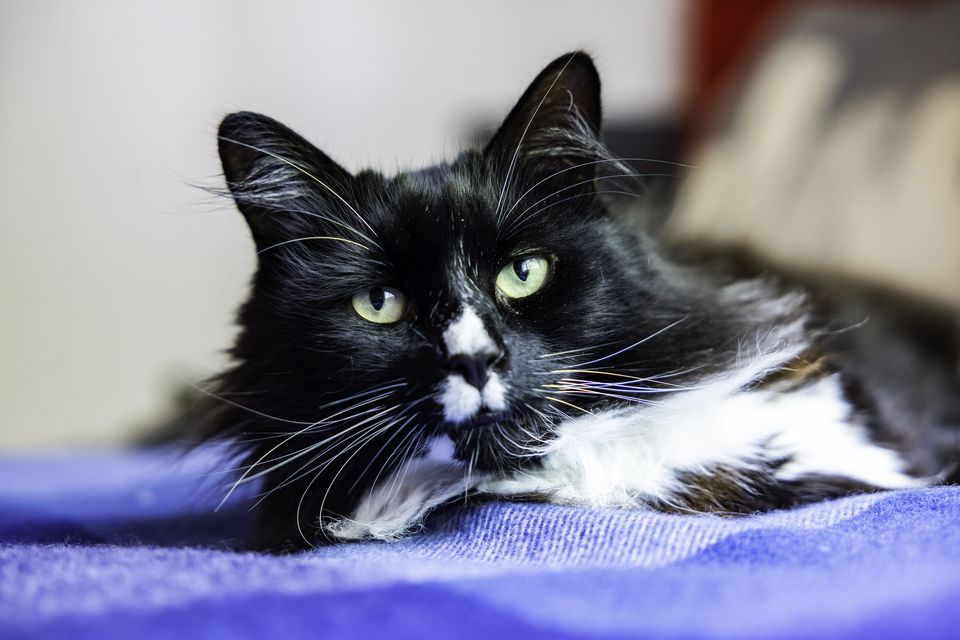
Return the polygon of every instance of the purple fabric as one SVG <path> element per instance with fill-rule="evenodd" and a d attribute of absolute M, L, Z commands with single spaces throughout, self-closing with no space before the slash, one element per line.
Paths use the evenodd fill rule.
<path fill-rule="evenodd" d="M 505 503 L 457 509 L 433 519 L 426 532 L 399 542 L 337 545 L 287 557 L 234 551 L 250 523 L 244 498 L 215 513 L 212 508 L 223 494 L 223 477 L 211 472 L 211 452 L 184 458 L 161 452 L 122 452 L 0 459 L 0 638 L 316 638 L 524 637 L 529 638 L 847 638 L 960 637 L 960 488 L 948 487 L 861 496 L 790 511 L 743 518 L 684 516 Z"/>

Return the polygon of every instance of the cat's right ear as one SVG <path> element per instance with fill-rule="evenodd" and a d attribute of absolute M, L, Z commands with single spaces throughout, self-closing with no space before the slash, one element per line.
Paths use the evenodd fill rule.
<path fill-rule="evenodd" d="M 220 124 L 218 132 L 218 148 L 227 185 L 238 208 L 245 217 L 259 249 L 306 234 L 311 227 L 311 217 L 320 214 L 334 214 L 343 207 L 339 193 L 349 193 L 353 179 L 349 173 L 294 131 L 269 117 L 251 112 L 240 112 L 227 115 Z"/>
<path fill-rule="evenodd" d="M 596 67 L 588 54 L 578 51 L 559 57 L 544 68 L 528 87 L 485 148 L 484 154 L 506 165 L 512 164 L 514 158 L 534 159 L 541 165 L 570 166 L 586 162 L 600 144 L 601 106 L 600 79 Z M 592 172 L 584 169 L 584 176 Z"/>

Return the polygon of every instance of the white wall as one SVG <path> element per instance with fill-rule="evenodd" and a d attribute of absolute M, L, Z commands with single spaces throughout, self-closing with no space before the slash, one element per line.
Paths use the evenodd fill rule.
<path fill-rule="evenodd" d="M 214 130 L 223 113 L 244 108 L 265 112 L 300 130 L 349 167 L 371 164 L 387 170 L 443 157 L 456 149 L 458 136 L 473 123 L 500 117 L 543 64 L 572 48 L 584 47 L 595 54 L 604 78 L 608 114 L 614 118 L 671 110 L 679 94 L 680 0 L 566 2 L 501 0 L 478 2 L 282 2 L 74 0 L 42 2 L 0 1 L 0 449 L 111 442 L 161 414 L 181 379 L 196 380 L 216 370 L 232 334 L 232 313 L 244 292 L 253 264 L 252 250 L 240 216 L 191 186 L 191 182 L 218 184 Z"/>

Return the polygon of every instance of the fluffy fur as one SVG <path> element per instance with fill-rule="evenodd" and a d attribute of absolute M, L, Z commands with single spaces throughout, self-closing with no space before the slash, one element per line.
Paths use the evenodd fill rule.
<path fill-rule="evenodd" d="M 599 77 L 589 57 L 577 52 L 552 62 L 538 75 L 483 151 L 466 151 L 449 163 L 390 177 L 368 171 L 352 175 L 295 133 L 263 115 L 231 114 L 221 123 L 219 147 L 229 192 L 250 226 L 260 260 L 249 300 L 241 310 L 234 366 L 219 378 L 203 437 L 232 441 L 246 459 L 236 483 L 260 482 L 258 546 L 277 549 L 339 539 L 393 538 L 412 531 L 432 509 L 479 493 L 609 506 L 743 513 L 876 488 L 913 486 L 934 480 L 956 452 L 955 403 L 939 395 L 920 432 L 940 435 L 934 447 L 925 437 L 907 443 L 887 435 L 907 433 L 910 400 L 884 410 L 886 387 L 853 366 L 862 348 L 851 344 L 835 314 L 823 314 L 802 290 L 765 279 L 733 279 L 703 265 L 682 263 L 607 207 L 602 197 L 635 174 L 602 146 Z M 542 289 L 525 298 L 507 299 L 494 284 L 501 269 L 530 254 L 547 259 L 551 274 Z M 403 293 L 410 303 L 401 322 L 384 325 L 366 321 L 351 309 L 351 296 L 370 287 L 391 287 Z M 953 391 L 956 381 L 944 372 L 935 382 Z"/>

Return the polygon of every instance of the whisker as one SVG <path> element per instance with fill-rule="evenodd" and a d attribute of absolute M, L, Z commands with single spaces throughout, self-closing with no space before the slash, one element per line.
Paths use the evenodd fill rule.
<path fill-rule="evenodd" d="M 386 502 L 390 502 L 399 491 L 408 470 L 407 462 L 411 459 L 414 452 L 422 445 L 426 438 L 426 434 L 422 432 L 418 434 L 414 430 L 410 433 L 417 434 L 416 437 L 412 438 L 409 445 L 405 448 L 404 452 L 401 456 L 397 468 L 400 472 L 399 476 L 395 473 L 393 478 Z"/>
<path fill-rule="evenodd" d="M 463 503 L 465 506 L 468 502 L 470 493 L 470 489 L 473 485 L 473 473 L 478 460 L 479 452 L 478 447 L 472 447 L 470 457 L 465 467 L 464 484 Z"/>
<path fill-rule="evenodd" d="M 639 393 L 661 394 L 695 390 L 703 387 L 700 386 L 690 386 L 670 385 L 666 388 L 660 387 L 637 386 L 643 382 L 649 382 L 644 379 L 625 382 L 600 382 L 575 378 L 562 378 L 559 382 L 574 385 L 587 386 L 592 388 L 607 389 L 616 389 L 624 392 Z"/>
<path fill-rule="evenodd" d="M 655 379 L 634 376 L 618 372 L 607 371 L 586 369 L 556 369 L 551 371 L 542 373 L 539 375 L 550 375 L 558 373 L 580 373 L 602 375 L 627 379 L 634 381 L 639 381 L 646 382 Z"/>
<path fill-rule="evenodd" d="M 299 451 L 295 457 L 268 469 L 260 471 L 256 474 L 245 479 L 244 482 L 249 482 L 287 464 L 293 460 L 326 445 L 326 449 L 322 451 L 298 469 L 294 475 L 314 462 L 318 457 L 322 456 L 343 438 L 355 436 L 357 428 L 364 427 L 359 433 L 364 433 L 368 430 L 375 428 L 385 421 L 376 422 L 371 425 L 369 423 L 380 418 L 396 409 L 396 405 L 378 411 L 375 415 L 368 417 L 361 421 L 351 425 L 347 428 L 322 440 L 312 444 Z M 300 477 L 285 482 L 274 488 L 279 489 Z"/>
<path fill-rule="evenodd" d="M 523 222 L 532 218 L 536 215 L 567 202 L 578 198 L 589 197 L 600 195 L 619 195 L 631 197 L 641 197 L 641 194 L 623 190 L 608 189 L 606 190 L 592 190 L 588 193 L 583 193 L 577 194 L 563 198 L 537 209 L 528 215 L 511 223 L 510 230 L 516 229 Z"/>
<path fill-rule="evenodd" d="M 264 248 L 255 253 L 259 255 L 276 248 L 294 243 L 297 243 L 314 240 L 327 241 L 338 241 L 354 245 L 370 252 L 370 248 L 358 242 L 338 236 L 308 236 L 279 242 Z"/>
<path fill-rule="evenodd" d="M 406 445 L 416 438 L 419 431 L 418 429 L 411 429 L 401 438 L 396 447 L 391 453 L 385 461 L 372 486 L 375 486 L 379 480 L 379 476 L 392 464 L 394 459 L 402 460 L 404 456 L 402 452 L 406 449 Z M 402 462 L 397 465 L 398 470 Z"/>
<path fill-rule="evenodd" d="M 408 443 L 408 436 L 404 437 L 394 454 L 398 454 L 397 459 L 396 471 L 400 472 L 399 477 L 395 472 L 390 483 L 390 489 L 389 494 L 392 499 L 396 492 L 400 490 L 400 486 L 397 480 L 406 477 L 406 466 L 422 443 L 426 440 L 426 434 L 422 432 L 411 430 Z"/>
<path fill-rule="evenodd" d="M 322 472 L 326 465 L 316 472 L 314 476 L 305 488 L 298 503 L 295 515 L 297 527 L 302 539 L 312 547 L 314 546 L 306 538 L 302 530 L 300 515 L 302 511 L 303 503 L 317 479 L 321 476 Z M 318 512 L 322 518 L 324 513 L 327 498 L 339 475 L 350 461 L 372 440 L 367 438 L 344 463 L 337 472 L 329 483 L 325 492 L 321 500 Z"/>
<path fill-rule="evenodd" d="M 599 396 L 626 401 L 631 403 L 652 406 L 659 406 L 661 403 L 646 399 L 619 395 L 593 390 L 579 389 L 577 390 L 571 390 L 559 391 L 559 393 L 567 395 L 588 396 Z"/>
<path fill-rule="evenodd" d="M 358 431 L 345 432 L 337 435 L 347 439 L 341 443 L 339 436 L 336 441 L 329 443 L 319 452 L 294 471 L 283 481 L 261 495 L 259 501 L 255 504 L 254 508 L 273 493 L 286 487 L 311 474 L 320 474 L 340 456 L 352 450 L 358 445 L 362 448 L 369 441 L 376 437 L 390 426 L 383 427 L 388 423 L 391 417 L 366 426 Z M 327 454 L 334 450 L 334 447 L 339 447 L 334 456 L 324 459 Z M 319 462 L 316 466 L 312 465 Z"/>
<path fill-rule="evenodd" d="M 536 414 L 547 423 L 549 423 L 548 417 L 542 412 L 528 403 L 524 402 L 524 405 L 527 409 Z"/>
<path fill-rule="evenodd" d="M 563 356 L 568 354 L 572 354 L 590 350 L 590 349 L 595 348 L 606 346 L 614 343 L 602 343 L 594 347 L 585 347 L 550 353 L 539 355 L 538 358 L 543 359 L 550 359 L 554 357 Z"/>
<path fill-rule="evenodd" d="M 396 378 L 379 387 L 350 395 L 333 401 L 328 402 L 319 406 L 318 409 L 325 409 L 354 399 L 389 390 L 407 386 L 407 383 L 401 378 Z"/>
<path fill-rule="evenodd" d="M 281 212 L 301 215 L 316 218 L 340 227 L 356 235 L 371 244 L 376 245 L 376 243 L 371 237 L 352 226 L 334 218 L 306 210 L 289 208 L 285 208 Z"/>
<path fill-rule="evenodd" d="M 578 368 L 582 368 L 604 361 L 622 354 L 639 346 L 662 334 L 683 322 L 689 318 L 689 316 L 685 316 L 638 341 L 614 353 L 586 362 L 575 365 Z"/>
<path fill-rule="evenodd" d="M 694 168 L 693 166 L 681 163 L 649 158 L 628 157 L 624 158 L 615 157 L 617 158 L 607 158 L 576 164 L 557 171 L 547 176 L 536 183 L 529 188 L 515 200 L 510 209 L 505 213 L 504 218 L 506 218 L 514 211 L 521 201 L 535 189 L 542 184 L 564 173 L 588 166 L 611 163 L 619 164 L 629 162 L 645 162 L 665 164 L 681 168 Z"/>
<path fill-rule="evenodd" d="M 290 424 L 303 425 L 314 424 L 309 422 L 286 419 L 261 412 L 240 404 L 214 392 L 206 389 L 194 383 L 187 380 L 183 380 L 184 383 L 196 390 L 204 394 L 214 398 L 229 405 L 247 412 L 267 419 Z"/>
<path fill-rule="evenodd" d="M 548 396 L 544 396 L 547 400 L 565 405 L 571 407 L 589 415 L 593 415 L 591 412 L 578 406 L 574 404 L 554 397 Z"/>
<path fill-rule="evenodd" d="M 315 548 L 315 545 L 307 538 L 302 529 L 300 515 L 302 508 L 303 501 L 306 496 L 312 487 L 312 486 L 320 476 L 318 472 L 310 481 L 305 488 L 303 493 L 298 503 L 295 513 L 295 521 L 299 535 L 304 542 L 311 548 Z"/>
<path fill-rule="evenodd" d="M 588 180 L 583 180 L 570 185 L 565 186 L 538 200 L 523 210 L 515 220 L 511 222 L 510 229 L 516 228 L 521 222 L 535 214 L 542 209 L 536 211 L 528 216 L 527 213 L 545 201 L 566 191 L 582 186 L 595 184 L 601 181 L 625 178 L 654 177 L 673 177 L 668 174 L 628 173 L 623 173 L 604 176 L 593 177 Z M 637 195 L 627 191 L 625 195 Z M 589 195 L 595 193 L 591 191 Z"/>
<path fill-rule="evenodd" d="M 527 451 L 537 451 L 537 449 L 526 445 L 522 445 L 514 441 L 509 435 L 508 431 L 500 426 L 499 431 L 500 439 L 504 440 L 514 447 L 514 452 L 507 450 L 506 446 L 503 446 L 504 453 L 509 456 L 513 453 L 519 453 Z"/>
<path fill-rule="evenodd" d="M 401 424 L 395 428 L 393 433 L 387 439 L 361 472 L 357 476 L 357 478 L 351 486 L 349 490 L 352 492 L 356 487 L 361 478 L 365 477 L 371 466 L 383 453 L 386 448 L 390 445 L 397 436 L 404 432 L 405 427 L 419 416 L 419 412 L 410 416 Z M 382 464 L 380 469 L 374 478 L 370 486 L 376 486 L 382 473 L 385 469 L 386 464 Z M 394 424 L 402 419 L 401 415 Z M 392 423 L 388 428 L 394 428 Z"/>
<path fill-rule="evenodd" d="M 333 414 L 322 420 L 309 424 L 304 428 L 290 435 L 282 441 L 276 444 L 251 465 L 249 469 L 236 480 L 216 508 L 215 511 L 219 510 L 239 486 L 244 483 L 245 479 L 253 469 L 272 453 L 295 437 L 299 436 L 320 424 L 329 423 L 330 419 L 359 407 L 379 400 L 387 397 L 393 392 L 389 390 L 386 394 L 362 401 Z"/>

